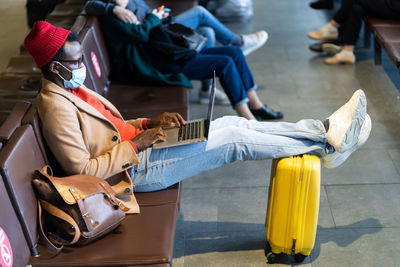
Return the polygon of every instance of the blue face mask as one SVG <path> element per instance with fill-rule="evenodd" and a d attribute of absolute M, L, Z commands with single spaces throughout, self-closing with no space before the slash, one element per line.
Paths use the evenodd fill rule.
<path fill-rule="evenodd" d="M 63 67 L 72 73 L 72 77 L 69 81 L 64 78 L 59 74 L 58 75 L 64 82 L 64 87 L 66 88 L 73 89 L 82 86 L 86 78 L 86 67 L 84 66 L 78 69 L 72 70 L 72 71 L 60 63 Z"/>

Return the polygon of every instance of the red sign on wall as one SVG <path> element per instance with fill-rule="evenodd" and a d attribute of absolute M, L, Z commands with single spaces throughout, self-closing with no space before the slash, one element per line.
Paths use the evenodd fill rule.
<path fill-rule="evenodd" d="M 5 267 L 9 267 L 13 266 L 13 255 L 11 246 L 8 238 L 6 234 L 2 228 L 0 226 L 0 266 Z"/>
<path fill-rule="evenodd" d="M 91 52 L 91 57 L 92 63 L 94 67 L 96 73 L 99 78 L 101 77 L 101 69 L 99 64 L 97 58 L 96 54 L 92 51 Z"/>

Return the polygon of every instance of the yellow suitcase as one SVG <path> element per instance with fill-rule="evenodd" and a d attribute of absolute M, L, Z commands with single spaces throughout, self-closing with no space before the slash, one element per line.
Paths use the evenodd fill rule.
<path fill-rule="evenodd" d="M 319 157 L 313 155 L 303 154 L 305 155 L 296 156 L 273 160 L 269 190 L 267 212 L 265 225 L 266 225 L 267 244 L 265 252 L 269 263 L 273 263 L 277 258 L 277 254 L 284 253 L 289 255 L 293 254 L 297 262 L 302 262 L 305 257 L 309 256 L 314 246 L 316 236 L 320 196 L 320 179 L 321 167 Z"/>

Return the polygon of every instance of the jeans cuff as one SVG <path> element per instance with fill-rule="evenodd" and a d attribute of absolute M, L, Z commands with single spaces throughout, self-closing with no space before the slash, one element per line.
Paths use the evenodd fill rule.
<path fill-rule="evenodd" d="M 240 106 L 244 104 L 249 102 L 250 101 L 247 97 L 234 104 L 233 108 L 235 109 Z"/>
<path fill-rule="evenodd" d="M 254 91 L 252 90 L 257 91 L 258 89 L 258 84 L 255 83 L 251 88 L 247 89 L 247 93 L 249 91 Z"/>

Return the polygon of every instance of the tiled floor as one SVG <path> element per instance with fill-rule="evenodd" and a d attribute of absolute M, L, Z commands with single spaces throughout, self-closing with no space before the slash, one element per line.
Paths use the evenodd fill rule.
<path fill-rule="evenodd" d="M 246 33 L 265 28 L 269 34 L 269 40 L 265 46 L 247 58 L 256 80 L 264 88 L 258 92 L 264 102 L 275 108 L 280 109 L 285 113 L 285 120 L 293 122 L 303 118 L 325 118 L 345 101 L 357 88 L 363 88 L 369 101 L 368 108 L 373 124 L 373 129 L 367 144 L 344 164 L 336 169 L 322 169 L 321 205 L 316 244 L 311 256 L 302 265 L 311 266 L 399 266 L 400 256 L 400 209 L 400 108 L 399 93 L 397 89 L 399 73 L 388 59 L 384 57 L 384 67 L 374 65 L 372 50 L 359 49 L 357 54 L 360 59 L 355 66 L 326 66 L 323 62 L 324 56 L 308 51 L 308 45 L 313 42 L 307 39 L 306 34 L 327 22 L 331 14 L 310 9 L 307 1 L 289 0 L 254 0 L 255 15 L 250 23 L 228 24 L 234 31 Z M 263 250 L 266 238 L 264 228 L 267 186 L 269 182 L 270 161 L 238 163 L 201 174 L 184 182 L 181 215 L 176 237 L 174 266 L 267 266 Z M 195 117 L 204 117 L 205 107 L 191 103 L 191 114 Z M 216 116 L 235 113 L 230 107 L 217 107 Z M 295 265 L 291 258 L 283 257 L 282 266 Z M 196 100 L 197 92 L 193 91 L 191 97 Z"/>
<path fill-rule="evenodd" d="M 308 1 L 292 0 L 254 0 L 255 15 L 251 22 L 228 24 L 237 32 L 247 33 L 265 28 L 270 36 L 266 45 L 248 57 L 248 61 L 257 82 L 263 88 L 258 92 L 263 101 L 272 107 L 282 110 L 285 114 L 285 120 L 293 122 L 303 118 L 324 118 L 345 102 L 355 89 L 364 88 L 368 99 L 368 109 L 374 126 L 368 143 L 339 168 L 329 170 L 322 168 L 321 200 L 319 222 L 316 244 L 311 256 L 304 261 L 303 266 L 399 266 L 400 256 L 400 110 L 399 73 L 385 56 L 383 67 L 374 65 L 371 50 L 360 50 L 357 54 L 359 59 L 355 66 L 326 66 L 323 62 L 323 56 L 312 53 L 307 48 L 312 42 L 306 38 L 306 34 L 327 22 L 332 13 L 310 10 Z M 174 256 L 174 266 L 267 266 L 263 250 L 266 241 L 264 227 L 267 187 L 269 183 L 270 161 L 241 162 L 203 173 L 184 182 L 181 213 L 177 229 Z M 4 69 L 10 56 L 17 55 L 19 45 L 28 31 L 26 26 L 24 0 L 0 0 L 0 70 Z M 205 116 L 206 106 L 192 103 L 191 112 L 193 118 Z M 215 112 L 216 117 L 235 113 L 230 107 L 217 106 Z M 282 266 L 295 265 L 290 257 L 282 258 Z M 198 95 L 195 89 L 190 96 L 194 101 Z"/>

